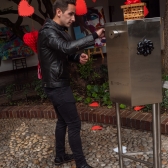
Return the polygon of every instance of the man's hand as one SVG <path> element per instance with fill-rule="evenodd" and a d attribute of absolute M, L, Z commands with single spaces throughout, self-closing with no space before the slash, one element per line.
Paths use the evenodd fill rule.
<path fill-rule="evenodd" d="M 80 56 L 80 62 L 81 64 L 85 64 L 88 60 L 88 55 L 84 53 L 83 52 Z"/>
<path fill-rule="evenodd" d="M 101 38 L 105 36 L 105 29 L 103 28 L 101 28 L 96 31 L 96 32 L 99 38 Z"/>

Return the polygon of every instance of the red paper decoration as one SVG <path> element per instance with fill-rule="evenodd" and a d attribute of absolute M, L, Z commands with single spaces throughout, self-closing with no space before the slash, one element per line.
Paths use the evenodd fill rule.
<path fill-rule="evenodd" d="M 97 125 L 98 126 L 94 126 L 90 129 L 93 130 L 102 130 L 102 127 Z"/>
<path fill-rule="evenodd" d="M 146 106 L 137 106 L 133 108 L 135 109 L 133 110 L 138 111 L 144 108 Z"/>
<path fill-rule="evenodd" d="M 99 107 L 99 103 L 98 102 L 94 102 L 88 105 L 91 107 Z"/>
<path fill-rule="evenodd" d="M 149 11 L 145 5 L 144 7 L 144 16 L 147 16 L 149 12 Z"/>
<path fill-rule="evenodd" d="M 31 31 L 33 32 L 26 33 L 24 34 L 23 39 L 24 43 L 30 47 L 36 54 L 37 52 L 37 43 L 38 35 L 38 31 Z M 42 77 L 40 64 L 38 61 L 38 67 L 37 65 L 38 73 L 37 71 L 38 75 L 38 79 L 42 79 Z"/>
<path fill-rule="evenodd" d="M 33 32 L 26 33 L 24 34 L 23 39 L 24 43 L 30 47 L 36 54 L 37 52 L 37 45 L 38 31 L 31 31 Z"/>
<path fill-rule="evenodd" d="M 77 0 L 76 3 L 76 15 L 83 15 L 87 13 L 87 7 L 85 1 L 86 0 Z"/>
<path fill-rule="evenodd" d="M 23 17 L 31 16 L 34 12 L 34 8 L 28 4 L 27 0 L 21 0 L 18 6 L 18 12 L 19 16 L 25 16 Z"/>
<path fill-rule="evenodd" d="M 38 76 L 38 79 L 42 79 L 41 69 L 40 64 L 38 61 L 37 71 L 39 72 L 37 72 Z"/>
<path fill-rule="evenodd" d="M 141 0 L 127 0 L 125 3 L 126 5 L 131 4 L 137 3 L 141 3 Z"/>

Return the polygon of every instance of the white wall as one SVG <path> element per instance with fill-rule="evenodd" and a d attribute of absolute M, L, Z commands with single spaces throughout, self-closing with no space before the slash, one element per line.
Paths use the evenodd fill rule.
<path fill-rule="evenodd" d="M 29 25 L 30 29 L 35 28 L 33 29 L 39 30 L 41 26 L 40 24 L 27 17 L 24 17 L 22 24 L 23 25 Z M 4 0 L 0 0 L 1 1 L 1 5 L 0 10 L 2 10 L 9 7 L 13 6 L 13 10 L 17 10 L 18 7 L 17 4 L 16 4 L 11 1 Z M 0 71 L 1 72 L 12 70 L 12 61 L 10 60 L 6 60 L 1 62 Z M 33 56 L 27 57 L 27 63 L 28 67 L 36 66 L 38 62 L 37 55 L 35 55 Z M 18 15 L 16 14 L 6 14 L 8 15 L 3 15 L 0 17 L 9 18 L 10 21 L 11 19 L 11 22 L 15 23 L 17 19 Z M 38 5 L 36 0 L 35 0 L 32 2 L 32 6 L 36 9 L 38 9 Z M 40 13 L 36 10 L 35 9 L 35 13 L 41 17 L 43 18 Z M 0 27 L 5 27 L 5 25 L 1 24 L 0 23 Z"/>

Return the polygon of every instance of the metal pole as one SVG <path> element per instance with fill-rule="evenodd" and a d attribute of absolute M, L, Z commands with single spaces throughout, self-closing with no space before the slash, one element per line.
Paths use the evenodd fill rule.
<path fill-rule="evenodd" d="M 158 136 L 157 134 L 158 138 L 158 167 L 161 168 L 162 167 L 161 160 L 161 120 L 160 109 L 160 105 L 158 102 L 158 106 L 157 111 L 158 109 L 157 113 L 157 117 L 158 123 L 157 121 L 158 125 Z"/>
<path fill-rule="evenodd" d="M 122 146 L 122 142 L 121 131 L 121 127 L 120 116 L 119 103 L 116 103 L 116 109 L 117 123 L 118 138 L 118 143 L 119 157 L 119 162 L 120 168 L 123 168 L 123 160 L 122 153 L 123 155 Z"/>
<path fill-rule="evenodd" d="M 157 143 L 158 139 L 158 124 L 157 113 L 158 107 L 157 105 L 159 104 L 154 104 L 152 105 L 153 115 L 153 167 L 155 168 L 159 168 L 158 163 L 158 159 L 157 161 L 158 157 L 158 141 Z"/>
<path fill-rule="evenodd" d="M 139 159 L 137 159 L 133 157 L 129 156 L 125 154 L 125 156 L 123 153 L 122 157 L 123 155 L 123 158 L 127 158 L 134 161 L 142 163 L 149 166 L 149 167 L 153 167 L 153 164 L 149 162 L 144 161 Z"/>

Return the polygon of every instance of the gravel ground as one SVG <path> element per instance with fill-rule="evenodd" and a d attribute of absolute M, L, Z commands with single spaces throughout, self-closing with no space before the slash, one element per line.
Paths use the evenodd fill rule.
<path fill-rule="evenodd" d="M 0 119 L 0 167 L 5 168 L 51 168 L 56 167 L 54 164 L 54 159 L 55 153 L 54 149 L 55 135 L 55 126 L 56 120 L 38 119 Z M 92 131 L 90 128 L 96 124 L 93 123 L 82 122 L 82 126 L 81 135 L 83 146 L 84 153 L 86 157 L 87 162 L 95 168 L 119 168 L 118 155 L 113 149 L 117 147 L 117 129 L 110 125 L 101 125 L 104 129 L 97 131 Z M 122 138 L 123 146 L 127 147 L 127 152 L 139 152 L 143 151 L 147 153 L 141 155 L 139 154 L 134 157 L 150 162 L 154 161 L 152 153 L 146 151 L 152 151 L 152 137 L 151 133 L 142 131 L 127 129 L 122 129 Z M 162 168 L 168 168 L 168 136 L 162 135 Z M 144 165 L 143 164 L 126 159 L 124 159 L 124 167 L 129 168 L 148 168 Z M 72 162 L 58 166 L 61 168 L 75 168 L 75 162 Z M 69 154 L 71 152 L 66 135 L 66 150 Z"/>

